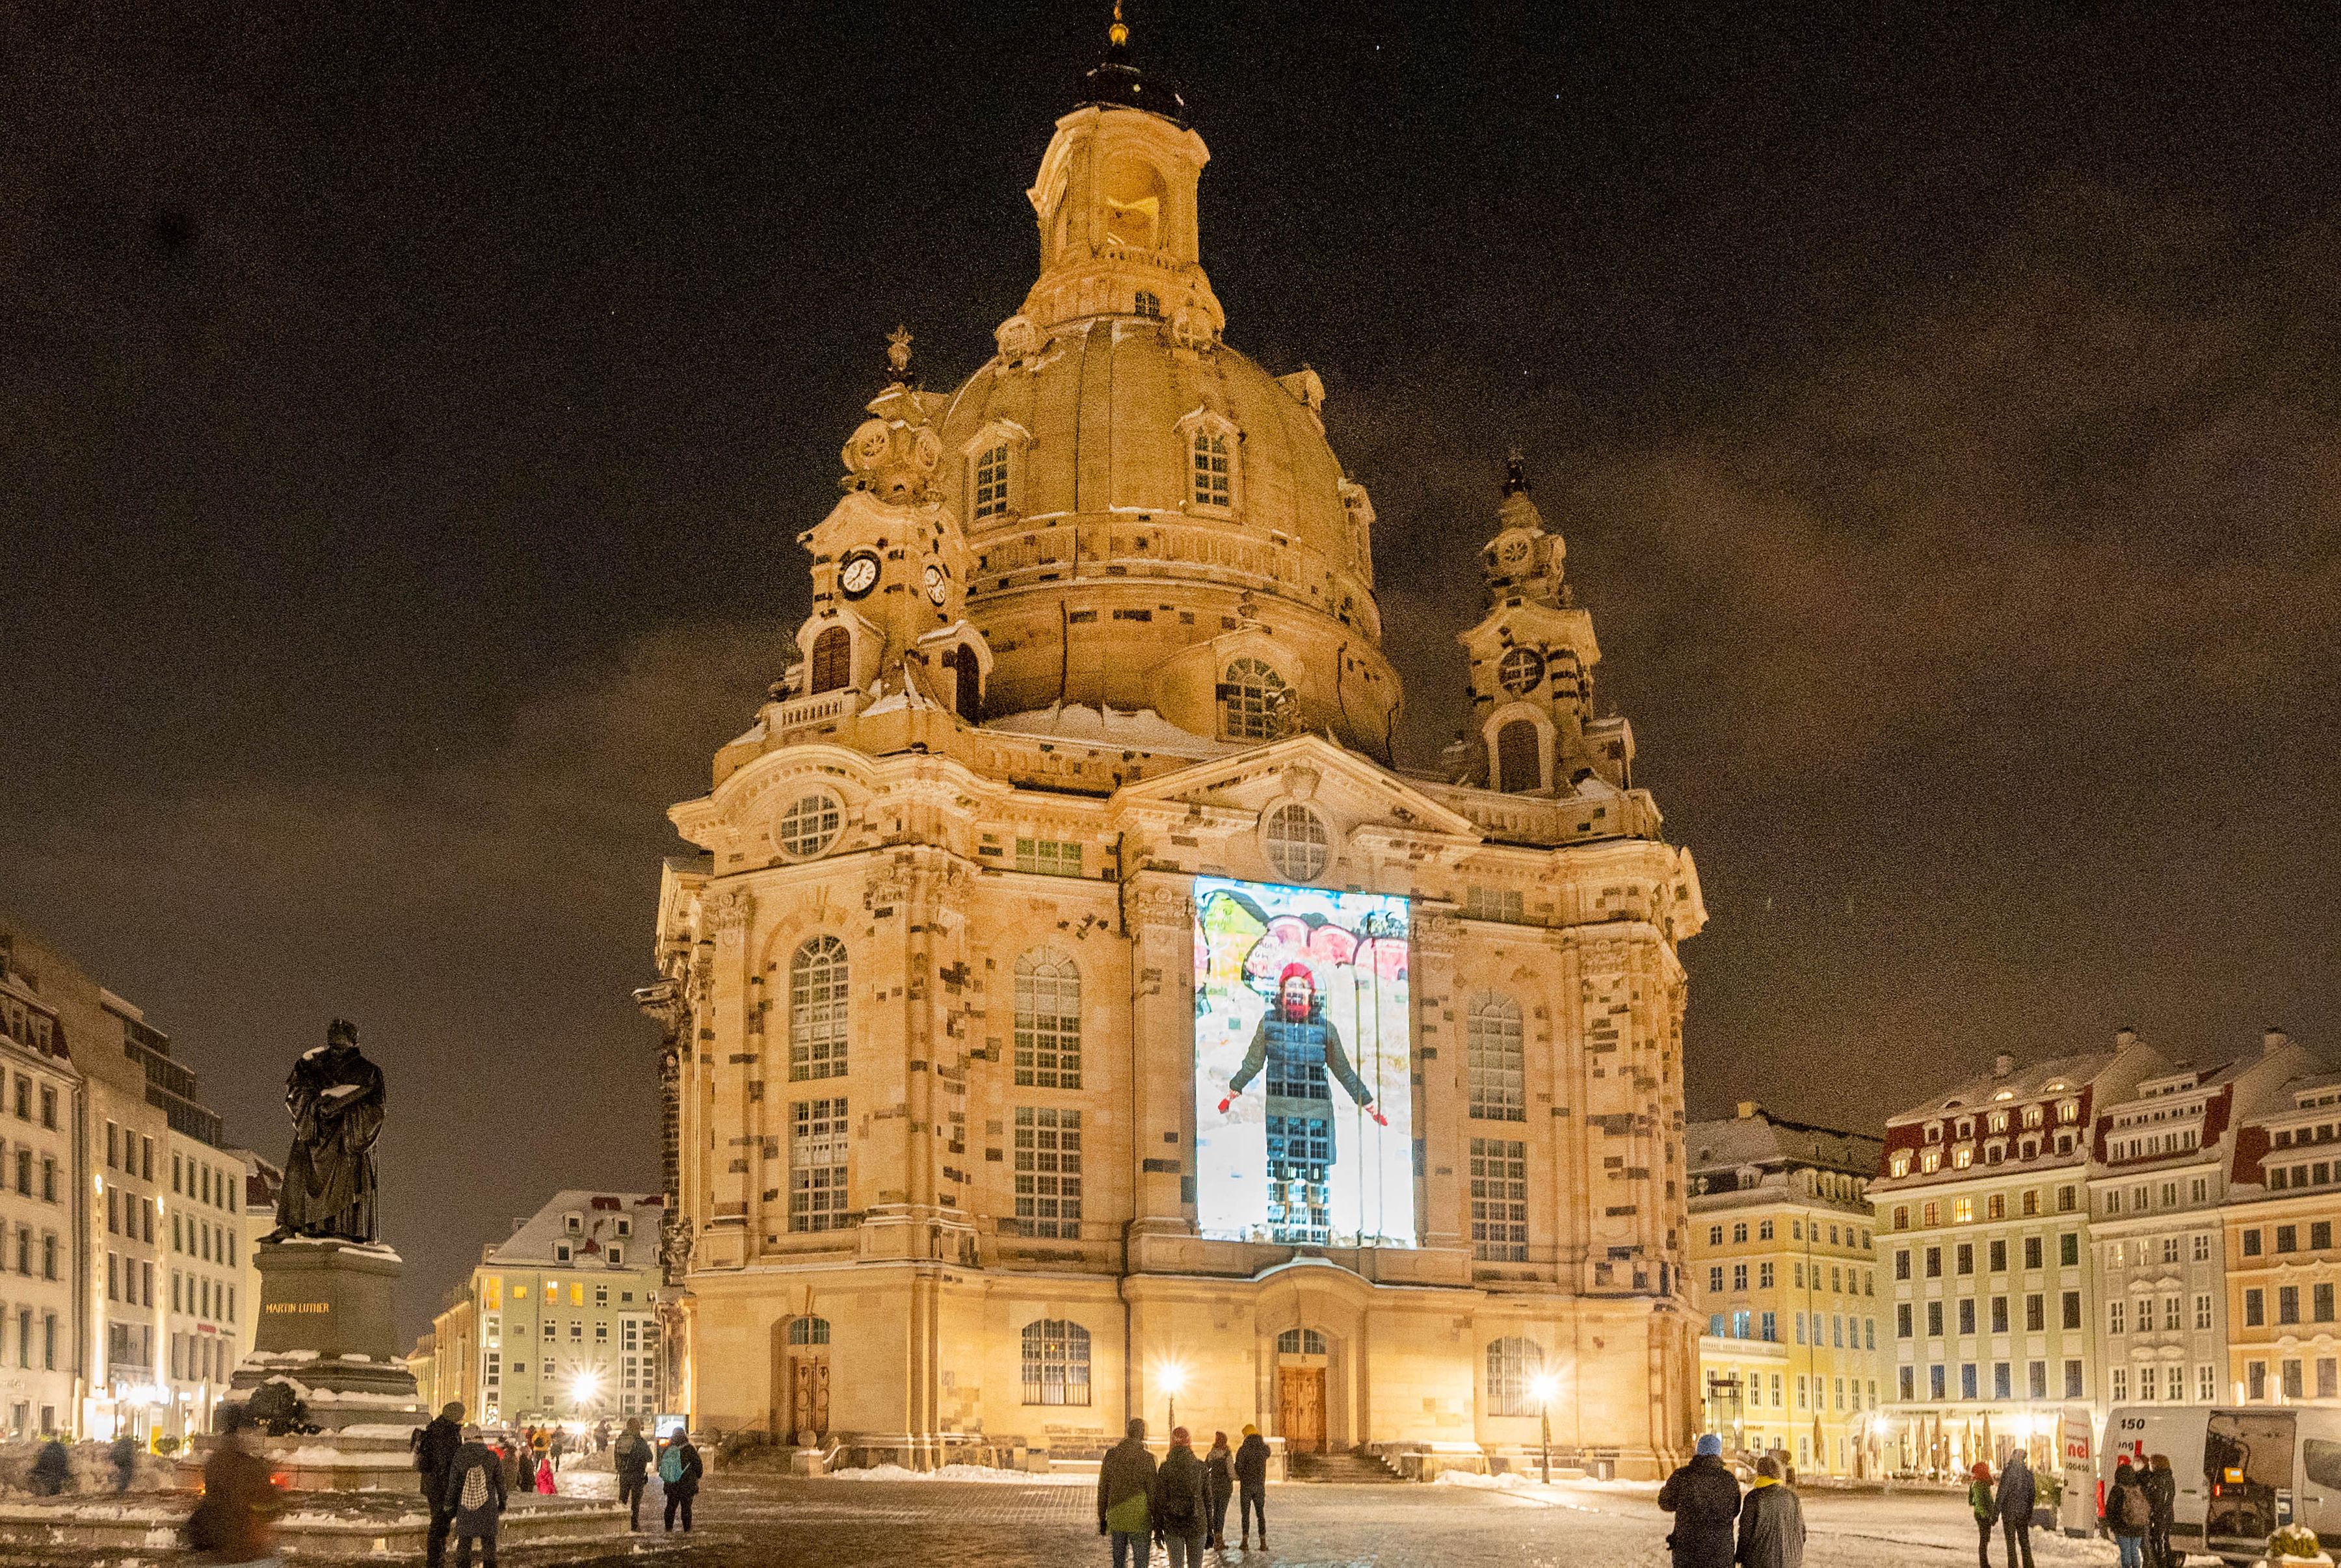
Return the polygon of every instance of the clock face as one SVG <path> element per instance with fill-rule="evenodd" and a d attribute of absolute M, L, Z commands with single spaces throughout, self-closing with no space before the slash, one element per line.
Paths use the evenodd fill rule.
<path fill-rule="evenodd" d="M 840 587 L 848 598 L 858 600 L 869 594 L 877 583 L 881 570 L 880 559 L 872 551 L 861 551 L 848 555 L 841 566 L 839 579 Z"/>
<path fill-rule="evenodd" d="M 946 573 L 939 564 L 929 563 L 924 570 L 923 579 L 926 594 L 933 604 L 940 606 L 945 602 L 949 592 L 949 581 Z"/>

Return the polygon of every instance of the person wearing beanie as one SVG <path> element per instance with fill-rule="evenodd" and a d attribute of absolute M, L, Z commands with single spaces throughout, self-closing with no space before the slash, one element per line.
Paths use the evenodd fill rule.
<path fill-rule="evenodd" d="M 1239 1490 L 1241 1549 L 1250 1551 L 1251 1524 L 1257 1516 L 1261 1547 L 1265 1550 L 1267 1540 L 1264 1505 L 1266 1475 L 1271 1452 L 1255 1424 L 1243 1426 L 1243 1440 L 1234 1457 L 1234 1469 Z"/>
<path fill-rule="evenodd" d="M 1994 1524 L 1998 1515 L 1998 1507 L 1994 1493 L 1992 1474 L 1988 1464 L 1978 1462 L 1972 1466 L 1967 1500 L 1978 1531 L 1978 1568 L 1990 1568 L 1988 1547 Z"/>
<path fill-rule="evenodd" d="M 1156 1538 L 1165 1543 L 1170 1568 L 1201 1568 L 1202 1554 L 1209 1533 L 1210 1513 L 1208 1481 L 1204 1468 L 1192 1451 L 1189 1429 L 1180 1426 L 1171 1429 L 1169 1450 L 1158 1471 L 1154 1494 L 1154 1523 Z"/>
<path fill-rule="evenodd" d="M 1669 1475 L 1657 1500 L 1660 1510 L 1675 1514 L 1677 1523 L 1668 1538 L 1673 1568 L 1733 1568 L 1738 1545 L 1736 1527 L 1741 1502 L 1739 1485 L 1721 1459 L 1720 1436 L 1707 1433 L 1697 1439 L 1694 1458 Z"/>
<path fill-rule="evenodd" d="M 457 1450 L 463 1445 L 465 1408 L 459 1401 L 444 1404 L 437 1416 L 411 1438 L 422 1493 L 431 1510 L 431 1522 L 426 1541 L 426 1568 L 442 1568 L 455 1511 L 443 1503 L 448 1472 Z"/>
<path fill-rule="evenodd" d="M 1801 1568 L 1806 1533 L 1798 1498 L 1784 1480 L 1786 1467 L 1781 1456 L 1767 1454 L 1758 1463 L 1758 1475 L 1749 1485 L 1739 1513 L 1737 1559 L 1742 1568 Z"/>
<path fill-rule="evenodd" d="M 1994 1510 L 2004 1533 L 2007 1568 L 2033 1568 L 2031 1530 L 2037 1497 L 2035 1479 L 2022 1446 L 2011 1449 L 2003 1466 L 1997 1487 Z"/>
<path fill-rule="evenodd" d="M 1151 1531 L 1151 1500 L 1157 1479 L 1157 1464 L 1145 1444 L 1145 1421 L 1134 1418 L 1127 1423 L 1125 1439 L 1107 1453 L 1100 1467 L 1097 1503 L 1100 1534 L 1111 1536 L 1112 1568 L 1124 1568 L 1134 1546 L 1137 1562 L 1133 1568 L 1148 1568 Z"/>

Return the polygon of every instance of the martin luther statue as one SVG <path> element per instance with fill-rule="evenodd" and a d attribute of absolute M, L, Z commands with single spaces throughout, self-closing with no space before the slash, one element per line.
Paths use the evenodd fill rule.
<path fill-rule="evenodd" d="M 378 1235 L 378 1186 L 373 1150 L 383 1125 L 385 1095 L 383 1071 L 358 1051 L 356 1025 L 337 1018 L 329 1025 L 326 1044 L 303 1054 L 288 1078 L 286 1104 L 296 1128 L 277 1209 L 277 1226 L 268 1240 L 313 1236 L 373 1244 Z"/>

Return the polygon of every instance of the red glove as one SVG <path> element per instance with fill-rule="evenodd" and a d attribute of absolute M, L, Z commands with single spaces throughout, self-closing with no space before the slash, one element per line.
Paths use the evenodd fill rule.
<path fill-rule="evenodd" d="M 1220 1101 L 1217 1108 L 1220 1113 L 1225 1114 L 1230 1108 L 1235 1095 L 1231 1094 Z"/>
<path fill-rule="evenodd" d="M 1368 1116 L 1378 1124 L 1385 1127 L 1389 1126 L 1386 1116 L 1377 1109 L 1370 1106 L 1365 1109 Z"/>

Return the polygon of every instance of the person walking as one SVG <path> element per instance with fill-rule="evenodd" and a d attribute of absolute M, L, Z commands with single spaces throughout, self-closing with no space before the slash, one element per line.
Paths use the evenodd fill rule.
<path fill-rule="evenodd" d="M 535 1490 L 534 1428 L 522 1428 L 515 1433 L 514 1443 L 517 1483 L 520 1492 L 532 1493 Z"/>
<path fill-rule="evenodd" d="M 447 1403 L 433 1420 L 415 1434 L 413 1446 L 421 1492 L 430 1510 L 431 1520 L 426 1544 L 427 1568 L 442 1568 L 445 1546 L 454 1511 L 444 1503 L 448 1468 L 463 1442 L 463 1421 L 466 1408 L 459 1402 Z"/>
<path fill-rule="evenodd" d="M 463 1442 L 451 1459 L 442 1503 L 453 1514 L 452 1531 L 455 1543 L 455 1568 L 470 1568 L 474 1541 L 480 1543 L 483 1568 L 495 1568 L 497 1538 L 501 1516 L 509 1500 L 501 1456 L 483 1443 L 480 1427 L 472 1424 L 463 1430 Z"/>
<path fill-rule="evenodd" d="M 1210 1530 L 1207 1543 L 1215 1550 L 1224 1552 L 1224 1519 L 1234 1488 L 1234 1459 L 1225 1431 L 1215 1431 L 1213 1444 L 1203 1460 L 1210 1510 Z"/>
<path fill-rule="evenodd" d="M 555 1452 L 546 1452 L 538 1461 L 535 1490 L 542 1494 L 553 1496 L 557 1491 L 554 1465 Z"/>
<path fill-rule="evenodd" d="M 1257 1516 L 1260 1543 L 1264 1550 L 1268 1543 L 1264 1511 L 1266 1477 L 1270 1451 L 1255 1424 L 1246 1424 L 1243 1429 L 1243 1441 L 1235 1454 L 1233 1466 L 1239 1488 L 1240 1521 L 1242 1550 L 1250 1551 L 1251 1524 Z"/>
<path fill-rule="evenodd" d="M 1994 1494 L 1990 1466 L 1979 1461 L 1972 1466 L 1967 1501 L 1978 1531 L 1978 1568 L 1990 1568 L 1988 1548 L 1994 1524 L 1999 1514 Z"/>
<path fill-rule="evenodd" d="M 1735 1528 L 1741 1502 L 1739 1485 L 1721 1459 L 1721 1438 L 1716 1434 L 1704 1434 L 1696 1440 L 1694 1458 L 1670 1474 L 1659 1494 L 1658 1507 L 1676 1516 L 1676 1525 L 1668 1537 L 1673 1568 L 1732 1568 L 1737 1544 Z"/>
<path fill-rule="evenodd" d="M 2102 1516 L 2104 1525 L 2116 1540 L 2120 1568 L 2143 1568 L 2143 1544 L 2151 1524 L 2152 1509 L 2139 1478 L 2127 1455 L 2118 1460 L 2112 1486 L 2107 1491 Z"/>
<path fill-rule="evenodd" d="M 613 1469 L 617 1477 L 620 1500 L 630 1507 L 630 1529 L 639 1533 L 640 1508 L 653 1455 L 651 1446 L 642 1434 L 640 1417 L 629 1417 L 613 1453 Z"/>
<path fill-rule="evenodd" d="M 1128 1422 L 1123 1441 L 1109 1451 L 1101 1464 L 1097 1498 L 1099 1533 L 1111 1537 L 1111 1568 L 1145 1568 L 1151 1556 L 1149 1544 L 1152 1530 L 1152 1496 L 1157 1478 L 1157 1465 L 1145 1445 L 1145 1422 L 1135 1417 Z M 1137 1563 L 1127 1563 L 1134 1545 Z"/>
<path fill-rule="evenodd" d="M 700 1453 L 691 1442 L 686 1431 L 678 1430 L 667 1444 L 657 1463 L 664 1500 L 664 1531 L 672 1533 L 679 1511 L 684 1533 L 692 1533 L 693 1503 L 703 1474 L 703 1464 Z"/>
<path fill-rule="evenodd" d="M 110 1449 L 110 1457 L 116 1473 L 115 1490 L 119 1493 L 127 1493 L 134 1477 L 138 1444 L 134 1436 L 128 1433 L 125 1433 L 115 1439 Z"/>
<path fill-rule="evenodd" d="M 232 1405 L 225 1416 L 223 1440 L 204 1461 L 202 1498 L 186 1521 L 185 1536 L 198 1561 L 216 1564 L 256 1564 L 273 1562 L 273 1523 L 281 1510 L 281 1497 L 266 1463 L 254 1452 L 254 1424 L 246 1411 Z"/>
<path fill-rule="evenodd" d="M 497 1455 L 508 1495 L 521 1490 L 522 1466 L 519 1459 L 520 1444 L 517 1434 L 508 1430 L 500 1436 L 493 1450 Z"/>
<path fill-rule="evenodd" d="M 31 1470 L 32 1491 L 37 1495 L 53 1496 L 60 1494 L 66 1488 L 71 1474 L 70 1454 L 62 1440 L 53 1434 L 43 1446 Z"/>
<path fill-rule="evenodd" d="M 1758 1461 L 1758 1474 L 1746 1493 L 1738 1516 L 1736 1558 L 1746 1568 L 1801 1568 L 1806 1534 L 1799 1499 L 1783 1479 L 1784 1464 L 1779 1457 L 1768 1454 Z"/>
<path fill-rule="evenodd" d="M 2012 1449 L 2001 1471 L 1994 1505 L 2005 1538 L 2007 1568 L 2034 1568 L 2031 1533 L 2037 1498 L 2037 1482 L 2022 1447 Z"/>
<path fill-rule="evenodd" d="M 1202 1464 L 1192 1452 L 1189 1429 L 1180 1426 L 1171 1429 L 1170 1448 L 1157 1474 L 1152 1509 L 1156 1537 L 1164 1542 L 1170 1568 L 1201 1568 L 1202 1553 L 1209 1534 L 1210 1506 L 1208 1476 Z"/>
<path fill-rule="evenodd" d="M 2140 1481 L 2150 1507 L 2149 1528 L 2145 1553 L 2149 1568 L 2167 1568 L 2172 1555 L 2170 1539 L 2175 1520 L 2177 1485 L 2167 1455 L 2157 1454 L 2150 1457 L 2149 1467 Z"/>

